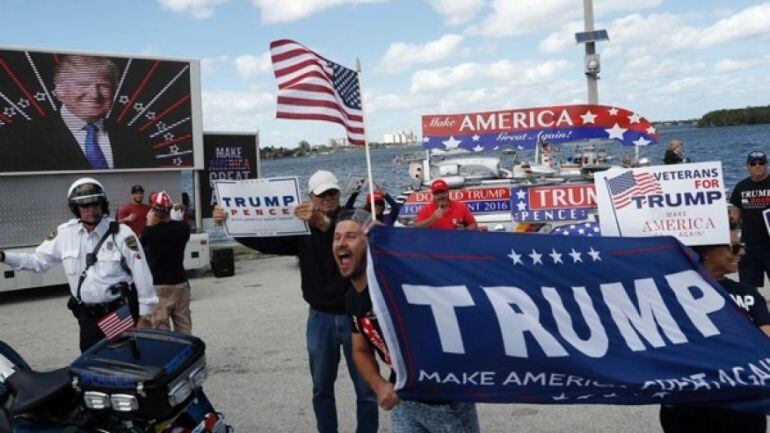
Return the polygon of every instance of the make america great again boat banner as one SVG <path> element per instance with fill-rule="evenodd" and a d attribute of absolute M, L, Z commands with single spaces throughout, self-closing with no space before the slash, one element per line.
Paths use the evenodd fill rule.
<path fill-rule="evenodd" d="M 397 378 L 396 388 L 403 399 L 570 404 L 649 404 L 716 401 L 763 412 L 770 396 L 770 339 L 754 326 L 719 285 L 707 276 L 686 248 L 673 237 L 638 238 L 583 237 L 375 227 L 370 234 L 368 278 L 375 313 L 380 322 Z"/>
<path fill-rule="evenodd" d="M 650 122 L 639 114 L 622 108 L 599 105 L 568 105 L 560 106 L 475 113 L 442 115 L 422 115 L 423 147 L 429 149 L 451 150 L 460 148 L 470 151 L 479 151 L 501 147 L 510 147 L 518 149 L 534 149 L 538 142 L 556 144 L 591 139 L 614 139 L 628 146 L 644 146 L 658 143 L 658 134 Z"/>

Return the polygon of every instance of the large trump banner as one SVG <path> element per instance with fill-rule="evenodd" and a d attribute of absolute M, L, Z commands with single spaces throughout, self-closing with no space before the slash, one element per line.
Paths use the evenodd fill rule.
<path fill-rule="evenodd" d="M 739 310 L 726 292 L 702 270 L 689 249 L 672 237 L 640 238 L 577 237 L 524 234 L 442 231 L 375 227 L 370 234 L 368 278 L 375 313 L 380 322 L 396 374 L 396 390 L 405 399 L 574 404 L 642 404 L 713 402 L 761 406 L 770 395 L 770 340 Z"/>

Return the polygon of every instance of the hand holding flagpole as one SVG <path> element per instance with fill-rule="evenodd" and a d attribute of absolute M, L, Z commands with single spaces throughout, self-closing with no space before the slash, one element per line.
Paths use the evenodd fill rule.
<path fill-rule="evenodd" d="M 361 63 L 359 58 L 356 58 L 356 73 L 361 91 L 361 109 L 364 127 L 365 156 L 366 160 L 368 181 L 369 189 L 368 193 L 370 197 L 370 212 L 373 220 L 376 220 L 376 215 L 374 193 L 374 185 L 371 160 L 370 149 L 366 135 L 365 119 L 363 99 L 363 94 L 360 77 L 361 75 Z"/>

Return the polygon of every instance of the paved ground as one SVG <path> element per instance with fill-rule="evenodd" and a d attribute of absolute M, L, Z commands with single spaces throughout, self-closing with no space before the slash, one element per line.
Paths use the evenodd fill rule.
<path fill-rule="evenodd" d="M 217 408 L 223 411 L 240 432 L 314 432 L 314 419 L 310 399 L 311 391 L 304 340 L 304 330 L 307 308 L 301 297 L 297 261 L 293 258 L 267 258 L 259 260 L 238 260 L 234 277 L 220 279 L 209 276 L 193 279 L 193 332 L 206 341 L 210 377 L 204 388 Z M 60 289 L 0 297 L 0 338 L 13 346 L 37 369 L 51 369 L 65 365 L 77 356 L 76 324 L 65 306 L 67 291 Z M 656 406 L 546 406 L 505 404 L 507 405 L 479 405 L 482 432 L 496 432 L 660 432 Z M 337 390 L 341 432 L 355 432 L 354 394 L 344 366 L 340 369 Z M 381 432 L 389 432 L 389 415 L 381 411 Z"/>

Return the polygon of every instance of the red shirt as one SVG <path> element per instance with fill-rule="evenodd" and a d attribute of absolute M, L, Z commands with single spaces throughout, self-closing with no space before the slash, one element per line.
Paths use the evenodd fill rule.
<path fill-rule="evenodd" d="M 466 204 L 459 201 L 449 200 L 448 207 L 443 217 L 432 224 L 429 228 L 446 229 L 456 229 L 459 223 L 467 226 L 476 223 L 475 218 Z M 435 201 L 433 201 L 421 209 L 414 221 L 420 221 L 428 219 L 435 211 L 437 207 Z"/>
<path fill-rule="evenodd" d="M 142 203 L 138 204 L 132 202 L 121 206 L 118 212 L 118 220 L 128 217 L 130 214 L 134 214 L 135 218 L 133 221 L 124 223 L 127 225 L 133 230 L 136 235 L 141 235 L 146 223 L 147 214 L 151 207 L 147 204 Z"/>

